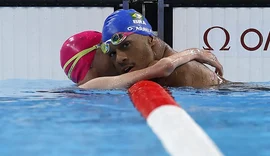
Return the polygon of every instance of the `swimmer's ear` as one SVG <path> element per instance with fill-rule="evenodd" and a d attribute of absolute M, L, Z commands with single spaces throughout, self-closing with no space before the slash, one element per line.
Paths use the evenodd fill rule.
<path fill-rule="evenodd" d="M 150 46 L 154 46 L 157 40 L 156 39 L 154 36 L 149 36 L 148 38 L 148 42 Z"/>

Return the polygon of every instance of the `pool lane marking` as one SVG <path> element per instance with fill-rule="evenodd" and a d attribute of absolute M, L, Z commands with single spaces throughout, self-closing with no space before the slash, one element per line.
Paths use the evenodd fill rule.
<path fill-rule="evenodd" d="M 158 84 L 154 82 L 150 81 L 140 81 L 132 86 L 128 89 L 130 97 L 134 105 L 146 120 L 148 125 L 157 136 L 159 138 L 165 149 L 170 155 L 175 156 L 221 156 L 223 155 L 215 144 L 203 130 L 180 106 L 165 89 Z"/>

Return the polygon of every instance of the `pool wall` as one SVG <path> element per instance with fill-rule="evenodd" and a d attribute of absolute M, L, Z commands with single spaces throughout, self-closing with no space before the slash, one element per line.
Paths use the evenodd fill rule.
<path fill-rule="evenodd" d="M 270 73 L 266 70 L 270 64 L 270 50 L 269 46 L 270 38 L 270 21 L 268 20 L 270 12 L 270 7 L 174 7 L 173 12 L 173 48 L 180 51 L 184 49 L 193 47 L 204 48 L 211 48 L 224 67 L 224 77 L 232 81 L 259 82 L 270 81 Z M 71 35 L 89 29 L 101 31 L 103 22 L 107 15 L 113 12 L 114 7 L 16 7 L 0 7 L 0 80 L 17 78 L 24 79 L 46 79 L 63 80 L 67 79 L 60 66 L 59 55 L 59 50 L 63 42 Z"/>
<path fill-rule="evenodd" d="M 63 80 L 67 79 L 61 68 L 60 63 L 59 50 L 65 40 L 70 36 L 81 31 L 88 30 L 94 30 L 101 31 L 104 20 L 109 14 L 113 12 L 113 7 L 34 7 L 0 7 L 0 80 L 17 78 L 24 79 L 48 79 Z"/>

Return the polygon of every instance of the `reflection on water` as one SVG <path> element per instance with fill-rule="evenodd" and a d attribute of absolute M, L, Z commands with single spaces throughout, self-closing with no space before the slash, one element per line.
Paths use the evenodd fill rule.
<path fill-rule="evenodd" d="M 221 149 L 225 155 L 233 155 L 237 156 L 242 155 L 249 156 L 258 155 L 270 155 L 270 111 L 270 100 L 269 83 L 246 83 L 244 84 L 231 84 L 223 85 L 218 88 L 206 89 L 178 88 L 170 88 L 171 94 L 175 99 L 211 137 Z"/>
<path fill-rule="evenodd" d="M 126 90 L 87 90 L 79 89 L 68 81 L 36 80 L 15 80 L 0 81 L 0 139 L 3 144 L 0 144 L 1 155 L 36 155 L 84 155 L 123 155 L 124 152 L 135 156 L 139 155 L 146 156 L 151 155 L 160 156 L 167 155 L 160 142 L 156 137 L 132 104 Z M 216 143 L 225 155 L 270 155 L 270 100 L 269 83 L 246 83 L 244 84 L 229 84 L 223 85 L 218 88 L 204 89 L 195 89 L 187 87 L 177 88 L 166 88 L 175 99 L 209 135 Z"/>
<path fill-rule="evenodd" d="M 1 155 L 20 155 L 24 156 L 33 155 L 69 155 L 73 156 L 82 155 L 123 155 L 123 153 L 136 156 L 138 155 L 147 156 L 151 154 L 159 156 L 167 155 L 160 142 L 147 125 L 145 121 L 133 106 L 125 90 L 82 90 L 75 87 L 69 81 L 35 80 L 20 80 L 18 81 L 10 80 L 0 81 L 0 138 L 1 142 L 0 147 Z"/>
<path fill-rule="evenodd" d="M 227 91 L 234 92 L 238 91 L 243 92 L 262 91 L 270 91 L 270 84 L 266 83 L 227 83 L 229 84 L 224 84 L 219 86 L 218 89 L 220 91 Z"/>

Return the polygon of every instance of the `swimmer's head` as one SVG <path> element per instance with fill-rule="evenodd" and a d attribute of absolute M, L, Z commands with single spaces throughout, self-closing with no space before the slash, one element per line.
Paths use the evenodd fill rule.
<path fill-rule="evenodd" d="M 92 31 L 85 31 L 74 35 L 68 38 L 63 44 L 60 50 L 60 60 L 61 66 L 68 77 L 70 79 L 75 83 L 77 83 L 83 80 L 90 68 L 93 62 L 96 52 L 96 51 L 99 47 L 98 44 L 100 43 L 102 36 L 100 32 Z"/>
<path fill-rule="evenodd" d="M 105 42 L 111 39 L 112 39 L 113 35 L 120 32 L 125 32 L 129 34 L 135 33 L 136 34 L 147 36 L 153 36 L 152 27 L 144 16 L 135 10 L 133 9 L 123 10 L 125 9 L 121 9 L 116 11 L 110 15 L 106 18 L 103 26 L 102 37 L 102 42 Z"/>

